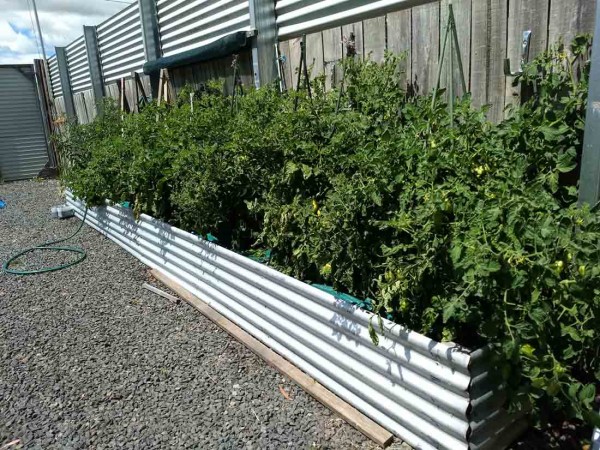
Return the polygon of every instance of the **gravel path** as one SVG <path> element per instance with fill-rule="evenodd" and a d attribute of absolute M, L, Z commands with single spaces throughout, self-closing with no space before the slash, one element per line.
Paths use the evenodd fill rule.
<path fill-rule="evenodd" d="M 148 279 L 146 267 L 88 226 L 81 232 L 70 244 L 83 246 L 89 255 L 83 263 L 63 271 L 33 276 L 19 277 L 0 273 L 0 447 L 12 443 L 8 448 L 98 448 L 303 449 L 375 449 L 374 444 L 275 371 L 185 303 L 176 305 L 143 289 L 141 284 Z M 80 225 L 77 219 L 60 220 L 50 218 L 49 208 L 61 202 L 57 181 L 29 181 L 0 184 L 0 197 L 7 202 L 7 208 L 0 210 L 0 262 L 4 261 L 18 249 L 70 234 Z M 34 255 L 21 263 L 25 267 L 41 265 L 41 255 Z M 45 260 L 53 263 L 73 256 L 46 256 Z M 396 442 L 395 448 L 408 448 Z"/>

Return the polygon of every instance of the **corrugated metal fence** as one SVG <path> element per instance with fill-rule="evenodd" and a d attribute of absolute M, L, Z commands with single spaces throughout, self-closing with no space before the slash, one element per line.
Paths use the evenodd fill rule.
<path fill-rule="evenodd" d="M 163 56 L 170 56 L 188 50 L 203 46 L 236 31 L 250 30 L 249 2 L 245 0 L 233 0 L 217 1 L 195 0 L 188 1 L 158 0 L 158 18 Z"/>
<path fill-rule="evenodd" d="M 33 65 L 0 65 L 0 179 L 6 181 L 34 178 L 44 167 L 48 159 L 47 142 L 39 100 Z"/>
<path fill-rule="evenodd" d="M 129 76 L 132 71 L 141 71 L 145 59 L 139 9 L 137 3 L 134 3 L 122 11 L 104 22 L 97 27 L 97 33 L 100 57 L 102 64 L 103 82 L 107 84 L 120 78 Z"/>
<path fill-rule="evenodd" d="M 66 53 L 70 84 L 74 94 L 91 88 L 91 82 L 89 66 L 87 52 L 84 37 L 82 36 L 66 47 Z"/>

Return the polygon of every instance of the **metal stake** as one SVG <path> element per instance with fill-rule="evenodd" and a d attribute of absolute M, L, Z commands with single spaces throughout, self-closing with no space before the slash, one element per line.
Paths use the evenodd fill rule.
<path fill-rule="evenodd" d="M 462 62 L 458 38 L 452 3 L 448 5 L 449 11 L 448 20 L 443 42 L 442 51 L 439 62 L 438 73 L 436 87 L 433 93 L 432 102 L 432 108 L 434 108 L 440 86 L 442 71 L 446 53 L 446 47 L 450 33 L 452 34 L 450 44 L 450 82 L 448 87 L 449 103 L 449 110 L 451 122 L 451 127 L 453 123 L 454 103 L 455 102 L 453 80 L 454 82 L 454 57 L 456 57 L 463 91 L 463 95 L 467 93 L 467 89 Z"/>
<path fill-rule="evenodd" d="M 587 108 L 581 166 L 579 193 L 579 205 L 586 203 L 594 207 L 600 199 L 600 0 L 597 0 L 595 30 L 592 51 Z"/>
<path fill-rule="evenodd" d="M 301 86 L 302 76 L 304 74 L 304 86 L 307 90 L 308 95 L 309 99 L 312 99 L 312 96 L 306 58 L 306 35 L 303 35 L 300 45 L 301 45 L 301 50 L 300 65 L 298 69 L 298 74 L 296 90 L 299 91 Z M 298 102 L 299 98 L 296 96 L 294 104 L 294 110 L 297 110 Z"/>

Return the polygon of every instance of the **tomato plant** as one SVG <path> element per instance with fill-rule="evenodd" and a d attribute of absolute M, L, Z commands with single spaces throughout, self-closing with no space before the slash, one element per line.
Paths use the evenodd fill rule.
<path fill-rule="evenodd" d="M 252 254 L 269 248 L 270 264 L 305 281 L 326 283 L 355 296 L 372 298 L 376 312 L 436 339 L 455 342 L 471 348 L 493 344 L 495 371 L 511 393 L 512 406 L 531 405 L 538 420 L 572 418 L 598 424 L 593 403 L 599 380 L 600 338 L 595 325 L 600 317 L 600 218 L 596 207 L 577 207 L 577 183 L 587 99 L 589 36 L 576 38 L 568 53 L 560 43 L 531 63 L 519 80 L 533 93 L 524 104 L 513 107 L 505 121 L 495 125 L 486 120 L 486 108 L 474 109 L 466 97 L 455 106 L 452 124 L 444 101 L 407 94 L 400 81 L 399 57 L 388 54 L 383 62 L 344 60 L 344 90 L 325 91 L 322 76 L 314 80 L 311 99 L 303 92 L 280 93 L 272 86 L 248 91 L 233 104 L 217 83 L 197 94 L 191 106 L 187 90 L 175 105 L 149 105 L 139 114 L 122 117 L 114 105 L 107 104 L 104 116 L 91 124 L 71 127 L 60 140 L 64 158 L 63 183 L 91 205 L 105 200 L 134 202 L 136 212 L 146 212 L 188 230 L 218 236 L 220 244 Z"/>

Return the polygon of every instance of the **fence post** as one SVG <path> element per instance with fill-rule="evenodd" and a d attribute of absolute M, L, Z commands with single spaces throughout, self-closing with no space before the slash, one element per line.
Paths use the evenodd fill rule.
<path fill-rule="evenodd" d="M 103 79 L 96 30 L 96 26 L 84 26 L 84 36 L 88 60 L 92 89 L 96 106 L 96 110 L 98 115 L 102 114 L 103 107 L 102 100 L 105 96 Z"/>
<path fill-rule="evenodd" d="M 580 178 L 579 195 L 579 204 L 589 203 L 592 207 L 599 201 L 600 197 L 600 0 L 597 0 L 594 38 L 593 42 L 591 67 L 590 72 L 587 111 L 586 116 Z"/>
<path fill-rule="evenodd" d="M 250 26 L 258 32 L 252 39 L 252 58 L 254 81 L 256 88 L 270 83 L 277 78 L 277 71 L 275 57 L 275 48 L 274 46 L 277 41 L 277 33 L 275 13 L 275 2 L 271 0 L 250 0 Z"/>
<path fill-rule="evenodd" d="M 60 81 L 66 114 L 69 121 L 77 119 L 69 76 L 66 54 L 66 47 L 55 47 L 55 51 L 56 55 Z"/>
<path fill-rule="evenodd" d="M 162 56 L 162 54 L 158 24 L 158 18 L 156 0 L 138 0 L 138 4 L 141 22 L 144 47 L 145 58 L 147 62 L 156 60 Z M 157 98 L 159 81 L 159 72 L 150 74 L 150 82 L 152 94 L 152 98 Z"/>

